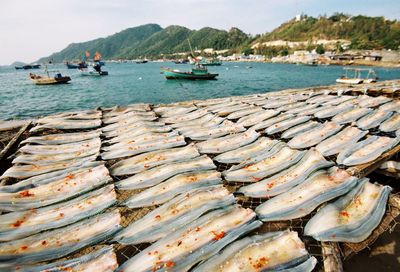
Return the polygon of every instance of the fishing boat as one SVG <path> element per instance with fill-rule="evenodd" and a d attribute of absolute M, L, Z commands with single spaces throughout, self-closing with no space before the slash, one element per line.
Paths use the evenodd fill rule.
<path fill-rule="evenodd" d="M 139 64 L 143 64 L 148 63 L 148 60 L 144 60 L 146 59 L 142 60 L 137 60 L 136 63 Z"/>
<path fill-rule="evenodd" d="M 41 65 L 39 64 L 29 64 L 27 65 L 19 66 L 15 66 L 15 69 L 19 70 L 20 69 L 26 70 L 31 69 L 40 69 Z"/>
<path fill-rule="evenodd" d="M 189 63 L 189 60 L 183 59 L 178 60 L 174 61 L 175 64 L 185 64 Z"/>
<path fill-rule="evenodd" d="M 80 72 L 82 76 L 104 76 L 108 75 L 108 71 L 98 71 L 94 70 L 80 69 Z"/>
<path fill-rule="evenodd" d="M 49 76 L 49 72 L 47 70 L 47 76 L 44 76 L 31 73 L 29 75 L 30 80 L 37 85 L 46 85 L 63 84 L 68 82 L 72 79 L 68 76 L 61 76 L 63 75 L 59 72 L 58 72 L 52 77 Z"/>
<path fill-rule="evenodd" d="M 85 61 L 81 61 L 83 62 L 75 63 L 66 62 L 66 65 L 68 69 L 80 69 L 87 68 L 88 66 L 86 62 Z"/>
<path fill-rule="evenodd" d="M 221 66 L 222 64 L 222 62 L 217 59 L 206 59 L 201 57 L 197 57 L 189 56 L 188 59 L 190 63 L 191 64 L 195 64 L 193 65 L 199 64 L 203 66 Z"/>
<path fill-rule="evenodd" d="M 378 78 L 376 74 L 373 69 L 352 68 L 344 68 L 345 72 L 346 73 L 336 80 L 337 83 L 352 84 L 371 83 L 376 82 Z M 366 78 L 362 78 L 362 72 L 365 72 L 363 71 L 368 71 Z M 353 77 L 349 77 L 348 73 L 353 73 Z"/>
<path fill-rule="evenodd" d="M 219 75 L 217 74 L 212 74 L 208 72 L 207 68 L 201 65 L 196 65 L 196 67 L 192 68 L 191 72 L 186 72 L 175 69 L 166 68 L 162 68 L 162 73 L 165 75 L 166 79 L 176 79 L 197 80 L 211 80 L 215 79 Z"/>

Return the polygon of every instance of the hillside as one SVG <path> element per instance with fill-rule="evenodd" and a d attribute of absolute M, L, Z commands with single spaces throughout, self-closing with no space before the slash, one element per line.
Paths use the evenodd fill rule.
<path fill-rule="evenodd" d="M 93 53 L 96 51 L 100 51 L 104 59 L 126 58 L 128 59 L 148 57 L 158 57 L 162 54 L 170 54 L 180 52 L 186 52 L 190 50 L 188 40 L 190 40 L 193 49 L 201 50 L 207 48 L 221 49 L 232 48 L 234 49 L 248 42 L 250 37 L 237 28 L 233 28 L 229 31 L 220 30 L 212 28 L 206 27 L 199 30 L 193 30 L 180 26 L 169 26 L 164 29 L 156 24 L 148 24 L 125 30 L 105 38 L 101 38 L 83 43 L 73 43 L 61 51 L 39 60 L 41 62 L 52 60 L 55 62 L 60 62 L 82 58 L 86 50 Z"/>
<path fill-rule="evenodd" d="M 387 20 L 383 17 L 353 16 L 337 13 L 329 17 L 323 16 L 316 18 L 302 14 L 301 18 L 293 19 L 283 24 L 271 32 L 261 36 L 256 42 L 263 42 L 276 40 L 295 41 L 305 41 L 321 39 L 332 40 L 339 39 L 343 39 L 351 41 L 351 49 L 398 49 L 400 45 L 400 22 L 396 21 Z"/>
<path fill-rule="evenodd" d="M 75 43 L 71 44 L 61 51 L 39 60 L 39 62 L 49 61 L 60 62 L 82 58 L 85 51 L 89 51 L 93 54 L 96 50 L 102 53 L 104 59 L 113 59 L 122 58 L 126 59 L 145 58 L 156 58 L 176 53 L 189 51 L 189 39 L 194 50 L 200 50 L 211 47 L 215 50 L 230 49 L 230 52 L 242 52 L 248 54 L 252 52 L 270 56 L 281 54 L 288 51 L 284 42 L 278 47 L 267 45 L 254 47 L 256 45 L 279 40 L 283 41 L 304 42 L 295 49 L 314 49 L 317 45 L 307 46 L 307 42 L 319 40 L 349 40 L 349 49 L 387 49 L 398 50 L 400 45 L 400 22 L 393 20 L 387 20 L 383 17 L 351 16 L 340 13 L 336 13 L 329 17 L 323 16 L 316 18 L 304 15 L 284 23 L 271 32 L 251 37 L 237 28 L 232 28 L 228 31 L 207 27 L 197 30 L 192 30 L 185 27 L 175 25 L 164 28 L 156 24 L 148 24 L 127 29 L 107 37 L 81 43 Z M 256 50 L 251 49 L 252 45 Z"/>

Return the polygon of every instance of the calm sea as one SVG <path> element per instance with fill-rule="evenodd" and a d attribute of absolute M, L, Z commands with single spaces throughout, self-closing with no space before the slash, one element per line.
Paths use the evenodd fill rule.
<path fill-rule="evenodd" d="M 342 73 L 342 66 L 303 66 L 288 64 L 254 63 L 225 63 L 219 67 L 210 67 L 209 72 L 220 73 L 217 81 L 186 81 L 166 80 L 160 72 L 160 66 L 170 67 L 183 70 L 189 70 L 191 65 L 178 65 L 171 63 L 149 63 L 145 64 L 127 63 L 108 63 L 103 69 L 109 71 L 109 76 L 99 77 L 86 77 L 80 76 L 78 70 L 69 70 L 63 65 L 48 66 L 49 70 L 57 70 L 72 77 L 71 84 L 51 86 L 36 86 L 28 78 L 29 71 L 16 70 L 12 67 L 0 67 L 0 119 L 20 119 L 44 115 L 64 111 L 88 109 L 103 106 L 123 105 L 140 102 L 159 103 L 166 103 L 197 99 L 201 99 L 269 92 L 284 89 L 333 84 Z M 400 78 L 400 69 L 374 68 L 381 80 Z M 39 73 L 44 71 L 30 70 Z"/>

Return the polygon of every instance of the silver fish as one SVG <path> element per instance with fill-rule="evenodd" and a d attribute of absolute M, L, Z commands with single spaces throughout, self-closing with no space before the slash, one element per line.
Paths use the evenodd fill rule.
<path fill-rule="evenodd" d="M 384 104 L 379 107 L 379 110 L 388 111 L 395 111 L 400 112 L 400 100 L 395 100 L 391 102 L 389 102 Z"/>
<path fill-rule="evenodd" d="M 39 175 L 34 176 L 27 179 L 25 179 L 13 184 L 0 186 L 0 192 L 7 192 L 9 193 L 21 191 L 38 186 L 44 184 L 50 183 L 56 180 L 61 176 L 72 174 L 85 170 L 88 168 L 92 168 L 104 164 L 104 162 L 96 161 L 91 161 L 93 162 L 88 162 L 78 166 L 73 167 L 50 172 Z"/>
<path fill-rule="evenodd" d="M 374 110 L 374 111 L 358 120 L 355 124 L 360 128 L 366 130 L 374 128 L 379 126 L 380 124 L 391 116 L 392 116 L 392 112 L 390 112 L 379 110 Z"/>
<path fill-rule="evenodd" d="M 46 184 L 36 187 L 16 192 L 8 193 L 0 193 L 0 210 L 11 211 L 18 211 L 41 207 L 69 199 L 75 196 L 92 190 L 110 182 L 112 180 L 108 173 L 107 168 L 103 165 L 92 168 L 89 168 L 74 174 L 68 174 L 65 176 L 61 176 L 56 180 Z"/>
<path fill-rule="evenodd" d="M 110 173 L 114 176 L 119 176 L 124 175 L 135 174 L 148 169 L 156 166 L 181 160 L 191 159 L 200 156 L 200 154 L 194 144 L 190 144 L 187 146 L 181 147 L 155 151 L 141 154 L 124 160 L 122 160 L 110 167 Z"/>
<path fill-rule="evenodd" d="M 357 143 L 342 150 L 339 154 L 337 158 L 337 163 L 349 166 L 370 162 L 376 159 L 385 152 L 391 149 L 397 145 L 400 141 L 400 137 L 394 138 L 374 136 L 370 136 L 370 137 L 363 141 Z"/>
<path fill-rule="evenodd" d="M 177 115 L 183 115 L 194 111 L 197 110 L 197 107 L 193 106 L 184 107 L 182 106 L 162 106 L 158 107 L 152 108 L 154 109 L 152 110 L 163 117 L 169 117 Z"/>
<path fill-rule="evenodd" d="M 356 107 L 348 111 L 343 112 L 336 115 L 332 118 L 332 121 L 338 124 L 344 124 L 354 122 L 361 118 L 362 117 L 372 112 L 374 110 L 370 108 L 360 108 Z"/>
<path fill-rule="evenodd" d="M 216 127 L 210 128 L 206 128 L 194 130 L 190 132 L 186 132 L 184 135 L 189 138 L 193 140 L 205 140 L 212 139 L 224 136 L 230 134 L 235 133 L 242 132 L 246 130 L 241 124 L 227 123 L 225 120 L 222 124 Z"/>
<path fill-rule="evenodd" d="M 284 220 L 288 220 L 302 217 L 310 213 L 316 208 L 323 203 L 346 193 L 356 185 L 358 181 L 358 179 L 349 175 L 346 171 L 334 167 L 327 171 L 319 171 L 311 175 L 307 180 L 287 191 L 270 199 L 258 206 L 255 210 L 258 216 L 262 221 L 266 222 Z"/>
<path fill-rule="evenodd" d="M 144 171 L 126 179 L 121 180 L 115 183 L 117 188 L 121 190 L 135 189 L 144 188 L 156 185 L 165 180 L 175 175 L 186 172 L 215 169 L 216 167 L 213 163 L 211 159 L 205 155 L 197 158 L 188 160 L 166 164 Z"/>
<path fill-rule="evenodd" d="M 399 129 L 400 129 L 400 114 L 398 113 L 394 113 L 390 118 L 385 121 L 379 126 L 379 130 L 385 132 L 394 132 Z"/>
<path fill-rule="evenodd" d="M 354 108 L 354 104 L 350 102 L 347 102 L 334 106 L 320 107 L 320 111 L 314 113 L 314 116 L 317 118 L 322 119 L 329 118 L 341 113 L 346 112 Z"/>
<path fill-rule="evenodd" d="M 78 221 L 82 219 L 96 214 L 116 203 L 116 195 L 113 184 L 92 192 L 83 195 L 79 197 L 59 204 L 48 206 L 44 208 L 32 209 L 25 211 L 13 212 L 1 215 L 0 216 L 0 241 L 3 242 L 18 239 L 46 230 L 61 227 Z"/>
<path fill-rule="evenodd" d="M 180 136 L 174 136 L 166 138 L 161 141 L 153 142 L 147 142 L 140 144 L 130 146 L 124 147 L 119 148 L 121 149 L 101 153 L 102 160 L 107 160 L 125 157 L 136 155 L 142 153 L 163 149 L 175 147 L 182 146 L 186 144 L 184 137 L 179 135 Z"/>
<path fill-rule="evenodd" d="M 135 244 L 156 241 L 172 233 L 177 229 L 193 221 L 205 213 L 211 210 L 215 210 L 235 203 L 235 197 L 225 188 L 221 185 L 217 186 L 205 187 L 198 189 L 192 190 L 178 196 L 147 214 L 143 217 L 129 225 L 116 235 L 114 240 L 122 244 Z"/>
<path fill-rule="evenodd" d="M 205 153 L 210 154 L 218 154 L 239 148 L 243 146 L 251 143 L 255 141 L 260 135 L 259 133 L 254 130 L 248 130 L 248 131 L 241 133 L 234 134 L 218 138 L 208 140 L 195 144 L 201 154 Z"/>
<path fill-rule="evenodd" d="M 265 111 L 256 112 L 240 118 L 237 122 L 238 124 L 242 124 L 245 127 L 249 127 L 257 124 L 260 122 L 270 118 L 274 117 L 280 113 L 279 111 L 273 110 L 263 110 Z"/>
<path fill-rule="evenodd" d="M 239 189 L 238 192 L 250 197 L 259 198 L 266 198 L 281 194 L 303 182 L 308 176 L 314 172 L 323 168 L 327 168 L 334 165 L 334 163 L 326 161 L 322 155 L 312 147 L 299 162 L 286 170 L 280 172 L 273 176 L 250 185 L 244 186 Z"/>
<path fill-rule="evenodd" d="M 177 230 L 172 234 L 161 239 L 127 261 L 123 265 L 119 267 L 117 271 L 133 271 L 137 272 L 146 271 L 186 271 L 199 262 L 210 257 L 216 253 L 229 243 L 246 233 L 262 225 L 259 221 L 254 221 L 255 217 L 255 213 L 250 209 L 246 209 L 236 206 L 227 208 L 218 210 L 208 213 L 189 224 Z"/>
<path fill-rule="evenodd" d="M 284 271 L 311 272 L 317 263 L 316 258 L 310 256 L 306 249 L 304 244 L 300 239 L 297 232 L 291 231 L 282 231 L 262 234 L 243 238 L 230 244 L 220 252 L 209 259 L 203 262 L 194 269 L 193 272 L 206 272 L 210 271 L 217 272 L 236 272 L 245 271 L 249 272 L 268 271 Z"/>
<path fill-rule="evenodd" d="M 265 133 L 269 134 L 269 135 L 284 131 L 292 127 L 306 122 L 310 120 L 312 118 L 309 116 L 299 116 L 297 117 L 296 117 L 279 122 L 274 124 L 266 129 L 265 128 Z"/>
<path fill-rule="evenodd" d="M 100 119 L 86 120 L 69 120 L 59 119 L 54 121 L 46 122 L 47 123 L 34 126 L 30 131 L 32 133 L 42 131 L 48 129 L 73 130 L 71 129 L 77 130 L 82 129 L 92 129 L 97 128 L 101 126 L 101 121 Z"/>
<path fill-rule="evenodd" d="M 10 168 L 6 170 L 0 178 L 1 179 L 8 177 L 22 179 L 44 174 L 49 173 L 60 170 L 64 170 L 70 168 L 75 168 L 80 167 L 92 162 L 97 158 L 97 154 L 94 155 L 67 161 L 63 161 L 52 164 L 46 165 L 14 165 Z"/>
<path fill-rule="evenodd" d="M 148 188 L 141 192 L 131 197 L 124 202 L 125 205 L 131 208 L 137 208 L 157 205 L 165 203 L 175 197 L 176 195 L 185 193 L 190 190 L 213 185 L 222 184 L 221 173 L 214 170 L 207 171 L 191 172 L 176 175 L 161 183 L 152 187 Z"/>
<path fill-rule="evenodd" d="M 95 131 L 83 132 L 74 133 L 56 134 L 52 134 L 41 136 L 32 136 L 20 142 L 22 143 L 19 144 L 34 143 L 44 145 L 54 145 L 70 143 L 78 142 L 88 140 L 95 138 L 100 137 L 101 131 L 99 130 L 93 130 Z"/>
<path fill-rule="evenodd" d="M 360 107 L 366 107 L 364 108 L 371 107 L 375 107 L 388 102 L 392 101 L 392 99 L 382 96 L 375 97 L 371 97 L 366 95 L 363 95 L 358 97 L 358 103 Z"/>
<path fill-rule="evenodd" d="M 279 142 L 265 137 L 261 137 L 256 141 L 252 144 L 246 145 L 235 150 L 229 151 L 221 154 L 215 157 L 214 160 L 219 162 L 228 164 L 244 162 L 252 157 L 257 156 L 262 153 L 267 152 L 275 145 Z"/>
<path fill-rule="evenodd" d="M 131 118 L 142 120 L 146 120 L 151 121 L 156 119 L 157 118 L 154 112 L 150 111 L 132 111 L 118 116 L 106 118 L 103 118 L 102 120 L 104 124 L 122 123 L 128 119 L 133 119 Z"/>
<path fill-rule="evenodd" d="M 120 141 L 112 144 L 108 146 L 105 146 L 100 149 L 103 151 L 114 151 L 118 150 L 122 148 L 127 148 L 150 142 L 155 142 L 170 138 L 179 135 L 179 133 L 175 131 L 170 131 L 172 132 L 162 133 L 157 133 L 151 132 L 142 134 L 135 137 L 123 139 Z"/>
<path fill-rule="evenodd" d="M 303 123 L 288 129 L 282 133 L 281 138 L 285 139 L 289 139 L 294 137 L 297 136 L 297 135 L 312 129 L 318 126 L 321 123 L 319 123 L 315 121 L 309 121 L 304 123 Z"/>
<path fill-rule="evenodd" d="M 21 239 L 8 242 L 0 243 L 0 261 L 6 264 L 11 264 L 30 263 L 60 258 L 78 250 L 86 246 L 98 243 L 110 237 L 121 228 L 120 223 L 120 213 L 115 209 L 114 211 L 96 216 L 65 227 L 37 234 Z"/>
<path fill-rule="evenodd" d="M 370 236 L 373 231 L 380 223 L 384 215 L 387 202 L 391 189 L 389 186 L 384 186 L 377 184 L 372 184 L 365 179 L 356 187 L 346 195 L 320 209 L 308 222 L 305 228 L 305 235 L 310 236 L 319 241 L 328 241 L 343 242 L 360 243 Z"/>
<path fill-rule="evenodd" d="M 326 122 L 312 129 L 297 135 L 290 140 L 288 144 L 291 148 L 300 149 L 307 148 L 315 145 L 319 143 L 325 139 L 341 130 L 343 126 L 338 124 L 334 122 Z"/>
<path fill-rule="evenodd" d="M 164 118 L 160 118 L 159 120 L 168 124 L 172 124 L 177 123 L 184 122 L 192 120 L 197 119 L 205 115 L 209 112 L 207 109 L 203 108 L 204 109 L 199 109 L 185 114 L 177 115 Z"/>
<path fill-rule="evenodd" d="M 64 144 L 56 145 L 30 145 L 30 144 L 23 146 L 18 151 L 30 154 L 45 155 L 49 155 L 62 154 L 68 152 L 82 152 L 90 150 L 99 150 L 101 145 L 101 138 L 94 138 L 89 140 L 73 143 Z"/>
<path fill-rule="evenodd" d="M 230 113 L 226 118 L 230 120 L 233 120 L 241 118 L 245 116 L 247 116 L 254 113 L 263 111 L 264 110 L 260 107 L 254 106 L 248 106 L 247 108 Z"/>
<path fill-rule="evenodd" d="M 21 266 L 21 265 L 16 266 L 15 264 L 4 268 L 6 270 L 4 272 L 8 271 L 33 272 L 41 272 L 46 271 L 50 272 L 77 271 L 90 271 L 113 272 L 118 266 L 118 264 L 116 255 L 113 251 L 113 246 L 106 246 L 96 251 L 85 255 L 80 257 L 62 261 L 47 264 L 43 265 L 33 265 L 29 266 L 25 265 Z"/>
<path fill-rule="evenodd" d="M 298 162 L 303 156 L 305 152 L 301 151 L 294 150 L 286 146 L 274 152 L 271 152 L 268 156 L 260 161 L 252 163 L 251 161 L 246 162 L 232 167 L 228 170 L 224 171 L 223 173 L 225 180 L 229 181 L 252 182 L 260 181 L 261 179 L 279 172 L 285 169 Z"/>
<path fill-rule="evenodd" d="M 291 114 L 282 114 L 282 113 L 272 118 L 267 119 L 256 124 L 255 125 L 250 127 L 250 129 L 259 130 L 267 128 L 279 122 L 285 121 L 286 120 L 291 119 L 295 117 L 295 115 Z"/>
<path fill-rule="evenodd" d="M 331 156 L 339 153 L 344 147 L 353 145 L 359 140 L 369 133 L 367 131 L 363 131 L 354 127 L 346 127 L 345 129 L 319 143 L 315 148 L 324 156 Z"/>

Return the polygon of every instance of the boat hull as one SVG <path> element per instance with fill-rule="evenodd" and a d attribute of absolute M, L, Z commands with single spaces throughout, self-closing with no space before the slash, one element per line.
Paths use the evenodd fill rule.
<path fill-rule="evenodd" d="M 363 80 L 362 79 L 354 78 L 338 78 L 340 79 L 336 79 L 337 84 L 338 83 L 349 84 L 359 84 L 363 83 Z"/>
<path fill-rule="evenodd" d="M 175 71 L 168 69 L 163 69 L 163 72 L 167 80 L 168 79 L 176 79 L 195 80 L 214 80 L 219 75 L 217 74 L 209 74 L 211 73 L 203 74 L 195 74 L 188 72 L 181 72 Z"/>
<path fill-rule="evenodd" d="M 60 84 L 64 84 L 68 83 L 71 79 L 70 77 L 66 76 L 67 77 L 53 78 L 47 78 L 35 79 L 31 79 L 33 83 L 34 83 L 37 85 L 51 85 Z"/>
<path fill-rule="evenodd" d="M 97 72 L 93 71 L 82 71 L 81 74 L 83 76 L 104 76 L 108 75 L 108 72 L 106 71 Z"/>

